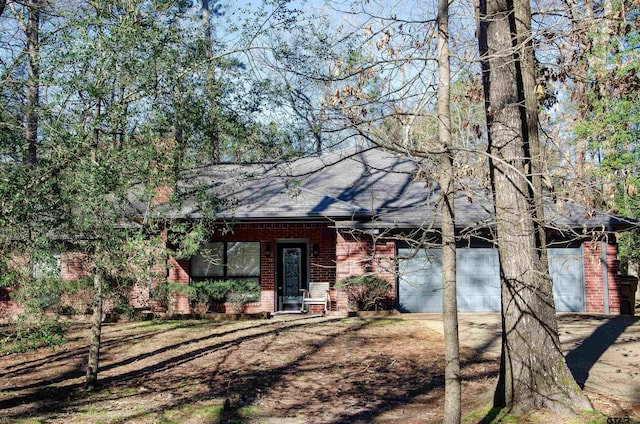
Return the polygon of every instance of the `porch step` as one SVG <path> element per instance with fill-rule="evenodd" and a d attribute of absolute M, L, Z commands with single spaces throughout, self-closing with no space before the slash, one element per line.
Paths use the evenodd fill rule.
<path fill-rule="evenodd" d="M 287 315 L 302 314 L 307 312 L 303 312 L 298 309 L 299 310 L 283 310 L 274 312 L 271 314 L 275 316 L 278 315 Z"/>

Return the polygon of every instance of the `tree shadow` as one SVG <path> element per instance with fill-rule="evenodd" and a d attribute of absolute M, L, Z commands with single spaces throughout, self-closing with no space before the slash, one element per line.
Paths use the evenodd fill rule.
<path fill-rule="evenodd" d="M 370 422 L 385 412 L 412 406 L 438 408 L 444 386 L 442 357 L 439 338 L 430 346 L 433 357 L 397 359 L 398 349 L 385 350 L 389 334 L 367 330 L 381 324 L 384 320 L 306 317 L 266 323 L 244 334 L 238 329 L 218 329 L 231 337 L 220 339 L 209 333 L 154 350 L 156 357 L 134 369 L 125 366 L 133 361 L 128 356 L 106 364 L 113 370 L 101 380 L 100 390 L 92 396 L 82 390 L 81 382 L 68 380 L 55 385 L 44 385 L 37 390 L 0 401 L 0 408 L 5 409 L 7 419 L 21 418 L 20 413 L 28 405 L 30 416 L 51 419 L 95 408 L 95 402 L 114 401 L 121 405 L 139 403 L 144 406 L 116 420 L 122 422 L 153 417 L 177 416 L 184 411 L 192 411 L 202 405 L 215 410 L 207 422 L 252 422 L 251 411 L 262 410 L 263 401 L 271 402 L 267 413 L 273 418 L 286 417 L 331 423 Z M 495 367 L 480 369 L 468 368 L 464 376 L 464 381 L 481 381 L 495 375 Z M 402 340 L 423 344 L 424 336 L 404 333 Z M 480 363 L 473 355 L 465 354 L 463 366 Z M 146 394 L 157 400 L 145 406 Z M 170 346 L 182 347 L 179 351 L 173 351 Z M 132 358 L 148 357 L 149 352 Z M 12 405 L 20 407 L 11 412 Z"/>
<path fill-rule="evenodd" d="M 80 377 L 84 374 L 85 361 L 88 354 L 88 346 L 72 350 L 52 354 L 40 359 L 26 362 L 26 366 L 7 367 L 7 373 L 0 373 L 0 377 L 7 376 L 16 376 L 30 373 L 43 366 L 50 365 L 54 362 L 69 362 L 75 360 L 76 364 L 73 369 L 51 379 L 5 389 L 7 391 L 16 391 L 47 386 Z M 272 323 L 259 321 L 259 324 L 214 333 L 209 335 L 172 344 L 156 350 L 152 351 L 117 362 L 109 363 L 107 355 L 103 354 L 100 362 L 109 364 L 100 367 L 100 373 L 136 362 L 187 345 L 201 342 L 258 327 L 271 325 Z M 121 338 L 115 338 L 113 334 L 101 342 L 101 349 L 106 353 L 110 347 L 121 346 L 131 342 L 139 341 L 170 332 L 180 328 L 195 328 L 206 325 L 210 327 L 220 326 L 220 323 L 198 323 L 187 326 L 182 322 L 161 330 L 151 331 L 141 334 L 136 334 Z"/>
<path fill-rule="evenodd" d="M 77 349 L 65 350 L 58 350 L 59 348 L 55 347 L 50 355 L 31 360 L 27 360 L 14 365 L 5 366 L 0 373 L 0 378 L 13 377 L 24 374 L 29 374 L 35 370 L 54 362 L 62 362 L 75 358 L 79 353 L 83 353 L 89 349 L 82 347 Z M 168 328 L 164 330 L 153 331 L 142 334 L 136 334 L 114 340 L 105 340 L 101 345 L 102 348 L 107 348 L 114 344 L 125 344 L 133 341 L 140 340 L 173 330 L 175 328 Z M 67 339 L 67 342 L 78 341 L 82 339 L 86 339 L 86 337 L 77 336 L 72 339 Z M 17 390 L 27 388 L 26 386 L 11 388 Z M 86 329 L 90 329 L 87 324 Z M 47 384 L 51 384 L 50 380 Z"/>
<path fill-rule="evenodd" d="M 68 404 L 76 402 L 87 396 L 83 389 L 83 382 L 67 384 L 62 388 L 53 385 L 82 375 L 82 371 L 70 370 L 55 378 L 27 385 L 23 389 L 37 388 L 34 391 L 0 401 L 0 411 L 21 405 L 35 403 L 30 413 L 37 413 L 41 411 L 54 412 L 65 408 Z M 137 383 L 152 374 L 185 364 L 192 360 L 207 354 L 232 346 L 239 346 L 244 342 L 291 329 L 308 325 L 311 317 L 305 317 L 284 324 L 285 328 L 276 328 L 250 335 L 237 337 L 231 340 L 207 345 L 173 357 L 157 362 L 152 365 L 124 373 L 101 378 L 97 387 L 102 388 L 121 385 L 133 381 Z M 215 339 L 248 329 L 248 327 L 243 327 L 220 333 L 215 333 L 196 339 L 189 339 L 183 342 L 167 346 L 150 353 L 141 354 L 100 368 L 101 373 L 107 370 L 132 363 L 142 359 L 188 345 Z M 265 322 L 251 327 L 273 326 L 271 322 Z M 12 388 L 11 391 L 16 391 L 22 388 Z"/>
<path fill-rule="evenodd" d="M 636 322 L 636 318 L 629 316 L 609 316 L 600 318 L 603 322 L 587 337 L 574 349 L 568 353 L 565 357 L 568 366 L 578 385 L 583 389 L 589 376 L 590 371 L 604 353 L 615 343 L 618 338 L 628 327 Z M 591 319 L 594 317 L 581 317 L 584 319 Z"/>

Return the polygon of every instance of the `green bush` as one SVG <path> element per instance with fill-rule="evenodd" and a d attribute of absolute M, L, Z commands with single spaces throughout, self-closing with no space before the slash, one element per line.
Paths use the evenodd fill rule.
<path fill-rule="evenodd" d="M 46 311 L 58 311 L 65 306 L 65 301 L 69 299 L 73 299 L 75 295 L 90 287 L 90 280 L 85 277 L 75 280 L 65 280 L 53 278 L 40 278 L 22 282 L 11 294 L 12 299 L 24 307 L 26 311 L 37 314 Z"/>
<path fill-rule="evenodd" d="M 160 284 L 154 287 L 151 291 L 150 296 L 151 300 L 155 301 L 162 309 L 168 310 L 170 305 L 170 295 L 169 282 L 164 284 Z"/>
<path fill-rule="evenodd" d="M 183 284 L 181 283 L 171 282 L 166 284 L 166 292 L 168 296 L 173 295 L 186 295 L 190 300 L 194 298 L 196 294 L 196 290 L 194 286 L 190 285 Z"/>
<path fill-rule="evenodd" d="M 177 283 L 170 283 L 156 287 L 153 292 L 154 299 L 162 303 L 161 299 L 167 299 L 172 294 L 186 295 L 193 307 L 199 304 L 223 303 L 228 302 L 238 305 L 243 305 L 260 300 L 260 287 L 259 283 L 253 280 L 202 280 L 193 282 L 188 285 Z"/>
<path fill-rule="evenodd" d="M 66 316 L 71 316 L 76 315 L 79 313 L 78 312 L 73 306 L 69 305 L 62 305 L 57 308 L 56 312 L 61 315 Z"/>
<path fill-rule="evenodd" d="M 191 282 L 191 287 L 194 287 L 195 291 L 195 301 L 201 303 L 223 303 L 226 299 L 227 294 L 230 289 L 230 281 L 218 280 L 204 280 L 200 281 Z"/>
<path fill-rule="evenodd" d="M 125 316 L 130 319 L 135 318 L 136 314 L 136 310 L 131 304 L 129 297 L 121 294 L 119 294 L 115 300 L 115 304 L 111 312 L 116 314 Z"/>
<path fill-rule="evenodd" d="M 377 276 L 368 274 L 370 275 L 352 276 L 336 282 L 335 287 L 344 291 L 347 295 L 349 305 L 350 309 L 360 311 L 369 311 L 381 309 L 388 305 L 388 301 L 392 286 L 388 281 Z"/>
<path fill-rule="evenodd" d="M 260 300 L 260 295 L 261 289 L 259 283 L 253 280 L 238 280 L 230 282 L 232 283 L 226 294 L 227 301 L 234 304 L 243 305 L 253 302 L 256 302 Z"/>
<path fill-rule="evenodd" d="M 8 332 L 0 341 L 1 350 L 13 352 L 24 352 L 46 346 L 50 347 L 57 346 L 65 342 L 65 326 L 60 322 L 54 319 L 43 317 L 34 320 L 32 316 L 23 314 L 19 316 L 16 322 L 12 327 L 13 331 Z"/>

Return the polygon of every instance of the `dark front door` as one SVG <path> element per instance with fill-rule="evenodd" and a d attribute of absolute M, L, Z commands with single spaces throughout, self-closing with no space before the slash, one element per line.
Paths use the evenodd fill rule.
<path fill-rule="evenodd" d="M 299 310 L 301 305 L 301 294 L 300 289 L 307 288 L 307 245 L 304 243 L 282 243 L 278 244 L 277 255 L 277 271 L 278 279 L 277 283 L 278 291 L 278 310 Z"/>

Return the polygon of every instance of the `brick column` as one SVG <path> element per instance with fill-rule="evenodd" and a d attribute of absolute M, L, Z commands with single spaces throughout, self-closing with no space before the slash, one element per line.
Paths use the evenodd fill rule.
<path fill-rule="evenodd" d="M 604 273 L 606 272 L 607 283 L 607 291 L 610 314 L 620 314 L 620 279 L 618 274 L 619 266 L 619 262 L 617 258 L 617 243 L 606 243 L 606 264 L 603 263 L 602 247 L 603 243 L 600 241 L 589 241 L 583 243 L 585 296 L 586 312 L 591 313 L 605 313 Z"/>
<path fill-rule="evenodd" d="M 392 289 L 391 295 L 395 298 L 395 243 L 391 241 L 375 241 L 369 234 L 354 234 L 350 232 L 337 230 L 336 243 L 336 279 L 340 280 L 352 276 L 374 273 L 390 282 Z M 339 289 L 336 294 L 338 311 L 344 311 L 348 310 L 347 296 Z"/>
<path fill-rule="evenodd" d="M 170 283 L 179 283 L 187 285 L 189 284 L 190 263 L 188 259 L 176 259 L 170 256 L 169 261 L 170 266 L 167 281 Z M 173 307 L 176 313 L 191 313 L 188 296 L 180 294 L 175 296 L 176 298 Z"/>
<path fill-rule="evenodd" d="M 619 271 L 618 248 L 617 243 L 607 243 L 606 248 L 608 280 L 609 306 L 611 314 L 619 315 L 621 311 L 621 288 Z"/>
<path fill-rule="evenodd" d="M 260 305 L 261 311 L 273 312 L 275 309 L 275 267 L 276 245 L 275 241 L 268 233 L 264 237 L 270 237 L 261 239 L 261 269 L 260 274 L 261 294 Z"/>

